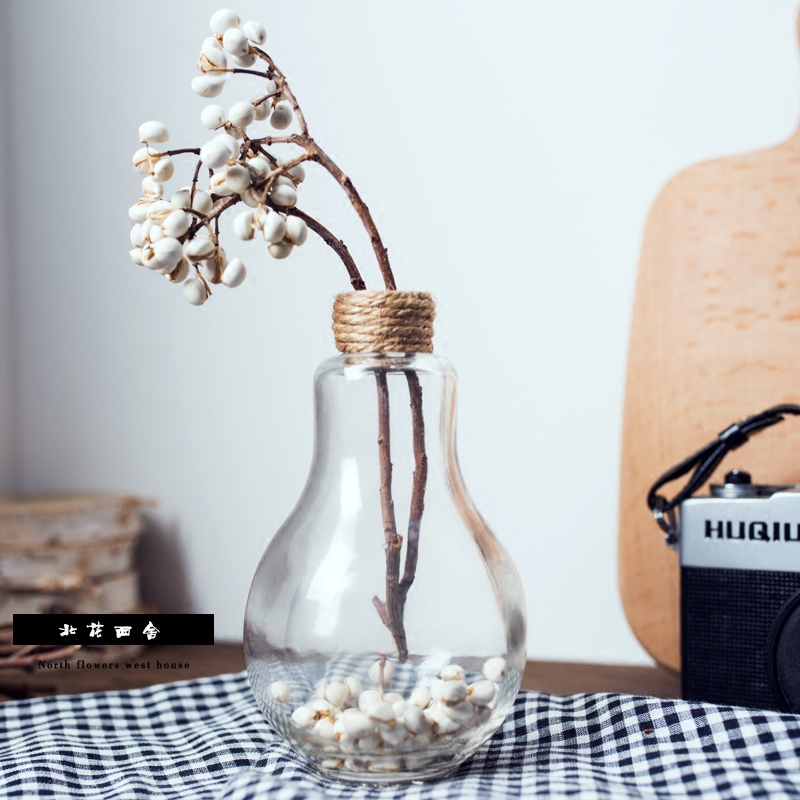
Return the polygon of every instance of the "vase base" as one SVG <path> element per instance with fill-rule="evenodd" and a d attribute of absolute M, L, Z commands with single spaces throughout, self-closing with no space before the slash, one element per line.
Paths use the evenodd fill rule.
<path fill-rule="evenodd" d="M 337 767 L 312 764 L 316 770 L 330 780 L 352 785 L 381 787 L 385 786 L 415 783 L 419 784 L 446 777 L 454 772 L 461 764 L 463 760 L 433 763 L 423 768 L 410 770 L 404 767 L 399 767 L 393 771 L 378 765 L 374 768 L 367 767 L 363 769 L 346 768 L 343 764 Z"/>

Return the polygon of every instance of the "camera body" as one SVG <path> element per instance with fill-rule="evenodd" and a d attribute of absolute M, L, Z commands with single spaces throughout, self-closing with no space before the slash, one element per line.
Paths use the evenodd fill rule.
<path fill-rule="evenodd" d="M 800 486 L 762 486 L 754 484 L 747 473 L 734 470 L 726 476 L 724 485 L 711 485 L 711 496 L 689 498 L 680 503 L 681 637 L 683 699 L 767 709 L 800 711 L 794 706 L 800 693 L 797 671 L 800 666 L 800 501 Z"/>

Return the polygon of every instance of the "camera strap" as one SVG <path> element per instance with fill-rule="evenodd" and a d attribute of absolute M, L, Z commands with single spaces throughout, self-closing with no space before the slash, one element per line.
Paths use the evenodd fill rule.
<path fill-rule="evenodd" d="M 740 447 L 748 441 L 750 435 L 781 422 L 786 414 L 800 416 L 800 406 L 792 404 L 783 404 L 769 409 L 761 413 L 745 418 L 722 431 L 717 438 L 680 463 L 663 474 L 653 485 L 647 495 L 647 503 L 656 521 L 665 533 L 666 542 L 671 548 L 677 544 L 678 534 L 678 526 L 675 510 L 680 503 L 701 488 L 721 462 L 727 453 Z M 677 479 L 686 474 L 694 468 L 694 472 L 684 487 L 670 500 L 657 492 L 665 484 Z"/>

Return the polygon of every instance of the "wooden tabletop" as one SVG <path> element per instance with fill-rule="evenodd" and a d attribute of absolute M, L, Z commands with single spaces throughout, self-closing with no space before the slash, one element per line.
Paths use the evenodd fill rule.
<path fill-rule="evenodd" d="M 245 667 L 242 645 L 238 643 L 221 643 L 207 646 L 153 646 L 128 664 L 121 660 L 103 660 L 88 655 L 81 660 L 80 654 L 71 661 L 39 666 L 30 671 L 4 669 L 0 671 L 0 701 L 29 697 L 139 688 L 156 684 L 242 671 Z M 678 675 L 660 667 L 645 667 L 537 661 L 528 661 L 521 687 L 526 689 L 562 695 L 587 692 L 615 692 L 666 697 L 680 697 L 680 679 Z"/>

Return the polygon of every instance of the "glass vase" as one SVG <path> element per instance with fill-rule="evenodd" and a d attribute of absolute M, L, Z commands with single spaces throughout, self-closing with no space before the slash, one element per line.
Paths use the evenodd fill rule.
<path fill-rule="evenodd" d="M 331 777 L 353 782 L 392 783 L 429 778 L 447 773 L 471 755 L 500 726 L 518 691 L 526 657 L 524 592 L 512 561 L 473 505 L 460 474 L 455 444 L 456 374 L 447 360 L 434 354 L 339 355 L 322 363 L 315 376 L 316 438 L 311 472 L 295 509 L 270 542 L 253 579 L 246 610 L 244 640 L 248 674 L 255 698 L 272 727 L 316 768 Z"/>

